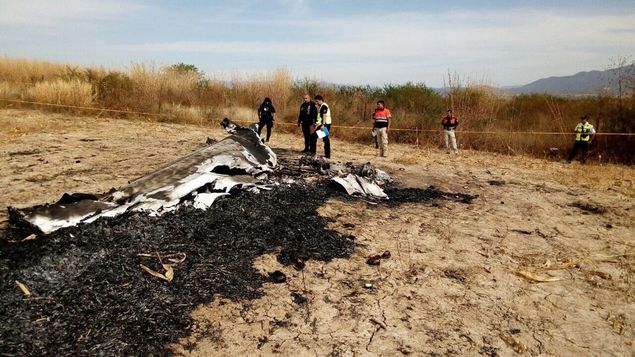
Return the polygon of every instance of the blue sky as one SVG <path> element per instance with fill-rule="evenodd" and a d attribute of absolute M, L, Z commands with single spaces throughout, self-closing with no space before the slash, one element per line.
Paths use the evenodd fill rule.
<path fill-rule="evenodd" d="M 523 84 L 542 77 L 573 74 L 579 71 L 606 68 L 614 57 L 635 55 L 635 1 L 348 1 L 256 0 L 218 1 L 69 0 L 63 1 L 27 0 L 0 0 L 0 55 L 41 59 L 110 67 L 124 67 L 133 62 L 150 62 L 159 66 L 180 62 L 194 64 L 212 76 L 228 79 L 232 73 L 252 73 L 286 67 L 298 78 L 309 77 L 335 83 L 380 85 L 390 83 L 423 82 L 431 86 L 442 86 L 449 70 L 467 80 L 495 85 Z"/>

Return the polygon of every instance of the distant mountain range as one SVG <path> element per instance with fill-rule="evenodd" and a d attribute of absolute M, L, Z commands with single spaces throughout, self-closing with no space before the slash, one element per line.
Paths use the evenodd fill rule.
<path fill-rule="evenodd" d="M 609 91 L 609 94 L 617 95 L 619 90 L 619 79 L 622 78 L 622 88 L 623 92 L 627 92 L 632 91 L 635 84 L 635 65 L 628 66 L 602 71 L 597 70 L 585 72 L 580 72 L 574 75 L 566 76 L 543 78 L 522 86 L 512 87 L 502 87 L 504 91 L 514 94 L 543 93 L 562 95 L 596 95 L 603 91 Z"/>

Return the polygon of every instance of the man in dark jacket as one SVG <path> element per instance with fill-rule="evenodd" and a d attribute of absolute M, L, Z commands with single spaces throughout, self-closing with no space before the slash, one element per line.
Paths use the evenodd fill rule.
<path fill-rule="evenodd" d="M 270 98 L 266 97 L 263 102 L 258 109 L 258 116 L 259 120 L 258 127 L 258 135 L 260 136 L 263 127 L 267 127 L 266 140 L 262 139 L 263 143 L 265 142 L 269 142 L 271 135 L 273 124 L 276 118 L 276 111 L 274 107 Z"/>
<path fill-rule="evenodd" d="M 311 134 L 311 127 L 316 123 L 317 117 L 317 108 L 315 102 L 313 102 L 307 93 L 303 98 L 303 102 L 300 107 L 298 119 L 298 126 L 301 126 L 304 138 L 304 148 L 303 153 L 310 153 Z"/>

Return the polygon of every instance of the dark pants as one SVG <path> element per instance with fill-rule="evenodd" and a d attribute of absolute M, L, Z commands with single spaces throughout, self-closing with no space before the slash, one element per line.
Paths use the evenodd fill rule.
<path fill-rule="evenodd" d="M 326 127 L 329 132 L 329 135 L 323 138 L 324 146 L 324 157 L 330 159 L 330 132 L 331 124 L 325 124 L 324 126 Z M 316 133 L 313 133 L 310 137 L 310 150 L 311 154 L 315 155 L 317 151 L 317 143 L 318 137 Z"/>
<path fill-rule="evenodd" d="M 312 155 L 316 155 L 317 149 L 317 143 L 318 137 L 316 133 L 315 132 L 309 136 L 309 150 Z"/>
<path fill-rule="evenodd" d="M 261 136 L 261 132 L 263 127 L 266 126 L 267 130 L 266 137 L 266 141 L 268 142 L 270 138 L 273 125 L 273 121 L 271 120 L 268 120 L 264 121 L 260 121 L 258 127 L 258 135 Z"/>
<path fill-rule="evenodd" d="M 587 154 L 588 154 L 589 142 L 585 141 L 576 141 L 568 156 L 567 161 L 570 162 L 575 158 L 579 150 L 580 150 L 582 154 L 580 160 L 581 164 L 586 162 Z"/>
<path fill-rule="evenodd" d="M 310 151 L 311 145 L 310 146 L 311 138 L 311 128 L 312 124 L 310 123 L 304 123 L 304 122 L 300 125 L 302 125 L 302 130 L 304 138 L 304 151 Z"/>
<path fill-rule="evenodd" d="M 331 155 L 330 154 L 331 150 L 330 146 L 331 128 L 331 124 L 325 124 L 324 126 L 328 129 L 329 133 L 329 135 L 323 138 L 324 146 L 324 156 L 329 159 L 330 159 Z"/>

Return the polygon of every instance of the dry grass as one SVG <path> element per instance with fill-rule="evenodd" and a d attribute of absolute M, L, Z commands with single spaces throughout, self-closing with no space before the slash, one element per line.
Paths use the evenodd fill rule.
<path fill-rule="evenodd" d="M 251 108 L 242 106 L 229 106 L 231 107 L 226 107 L 217 112 L 218 117 L 226 117 L 231 118 L 237 121 L 246 122 L 257 122 L 258 118 L 256 109 Z"/>
<path fill-rule="evenodd" d="M 145 110 L 160 112 L 164 103 L 173 104 L 191 105 L 197 103 L 196 85 L 197 87 L 198 77 L 196 73 L 179 73 L 159 68 L 151 64 L 145 63 L 131 64 L 128 75 L 133 84 L 132 95 L 136 103 L 145 106 Z"/>
<path fill-rule="evenodd" d="M 230 82 L 206 76 L 194 66 L 184 64 L 162 67 L 149 63 L 134 63 L 124 70 L 109 70 L 102 68 L 84 68 L 71 65 L 2 57 L 0 61 L 0 98 L 29 99 L 34 101 L 166 114 L 169 121 L 196 124 L 204 123 L 206 117 L 227 117 L 255 122 L 257 108 L 265 97 L 270 97 L 278 113 L 278 123 L 295 123 L 302 94 L 323 94 L 332 110 L 334 125 L 364 127 L 372 127 L 371 114 L 377 99 L 384 99 L 393 113 L 393 129 L 416 129 L 412 131 L 391 131 L 390 142 L 417 144 L 423 147 L 436 147 L 442 144 L 440 133 L 424 131 L 440 130 L 440 120 L 450 106 L 461 121 L 458 134 L 459 148 L 490 151 L 508 154 L 529 154 L 540 157 L 562 157 L 572 146 L 572 136 L 568 135 L 582 114 L 588 113 L 594 116 L 592 122 L 600 131 L 635 132 L 635 122 L 629 119 L 635 115 L 635 95 L 620 99 L 608 97 L 565 98 L 537 94 L 509 97 L 482 82 L 461 81 L 457 76 L 448 76 L 449 93 L 442 95 L 420 83 L 374 87 L 325 85 L 316 80 L 294 81 L 289 71 L 284 69 L 260 74 L 234 74 Z M 635 137 L 597 137 L 589 157 L 596 161 L 632 163 Z M 370 130 L 338 128 L 332 133 L 335 138 L 364 143 L 371 142 Z M 564 134 L 558 135 L 505 134 L 511 131 L 518 132 L 545 131 Z M 276 131 L 296 130 L 279 124 Z M 490 134 L 465 133 L 466 131 L 486 131 Z"/>
<path fill-rule="evenodd" d="M 26 98 L 33 101 L 39 102 L 79 106 L 90 106 L 95 98 L 92 90 L 92 86 L 88 83 L 77 80 L 68 80 L 56 79 L 58 80 L 39 82 L 26 90 Z"/>
<path fill-rule="evenodd" d="M 0 78 L 7 82 L 16 83 L 34 83 L 38 81 L 44 81 L 59 78 L 70 65 L 54 63 L 43 61 L 27 59 L 22 58 L 18 59 L 6 57 L 0 57 Z"/>
<path fill-rule="evenodd" d="M 233 74 L 231 84 L 234 102 L 234 104 L 257 108 L 262 102 L 265 97 L 270 97 L 278 112 L 284 112 L 287 108 L 287 104 L 291 98 L 293 81 L 290 72 L 286 70 L 277 70 L 272 72 L 263 74 L 255 74 L 247 75 L 236 73 Z"/>
<path fill-rule="evenodd" d="M 200 107 L 190 106 L 186 106 L 179 104 L 170 104 L 164 106 L 163 111 L 166 115 L 165 117 L 161 117 L 160 121 L 167 121 L 171 122 L 199 125 L 203 125 L 205 120 L 208 116 Z"/>
<path fill-rule="evenodd" d="M 20 86 L 19 86 L 14 83 L 7 82 L 3 81 L 4 82 L 0 82 L 0 97 L 5 98 L 12 98 L 17 96 L 21 93 Z"/>

